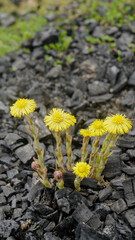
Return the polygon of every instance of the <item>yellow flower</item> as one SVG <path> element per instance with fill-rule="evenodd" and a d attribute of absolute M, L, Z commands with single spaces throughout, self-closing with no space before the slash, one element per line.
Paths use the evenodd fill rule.
<path fill-rule="evenodd" d="M 92 132 L 88 129 L 82 129 L 81 128 L 80 133 L 83 137 L 92 137 L 93 136 Z"/>
<path fill-rule="evenodd" d="M 85 162 L 77 162 L 75 166 L 74 168 L 73 166 L 73 170 L 76 175 L 82 178 L 87 177 L 89 175 L 91 167 Z"/>
<path fill-rule="evenodd" d="M 54 108 L 55 109 L 52 109 L 48 116 L 45 116 L 44 121 L 47 127 L 48 125 L 50 130 L 54 130 L 56 132 L 65 130 L 69 128 L 70 126 L 75 124 L 76 122 L 76 118 L 73 116 L 69 114 L 64 112 L 62 109 L 58 109 Z"/>
<path fill-rule="evenodd" d="M 92 132 L 93 136 L 101 136 L 107 132 L 105 126 L 104 125 L 104 121 L 102 120 L 96 119 L 98 120 L 96 120 L 90 125 L 88 129 Z"/>
<path fill-rule="evenodd" d="M 17 117 L 21 117 L 21 115 L 28 115 L 29 113 L 34 112 L 34 111 L 36 108 L 36 104 L 34 100 L 26 99 L 22 98 L 24 99 L 19 99 L 13 104 L 14 105 L 10 107 L 10 112 L 12 116 Z"/>
<path fill-rule="evenodd" d="M 124 116 L 126 115 L 117 114 L 116 115 L 109 117 L 106 118 L 104 122 L 106 128 L 109 133 L 116 134 L 121 134 L 128 133 L 131 128 L 132 128 L 132 124 L 130 120 L 129 119 Z"/>

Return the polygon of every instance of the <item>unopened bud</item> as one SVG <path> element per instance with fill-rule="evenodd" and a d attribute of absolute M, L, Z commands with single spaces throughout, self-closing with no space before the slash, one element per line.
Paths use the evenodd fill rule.
<path fill-rule="evenodd" d="M 34 161 L 33 163 L 32 161 L 31 168 L 35 170 L 39 170 L 41 168 L 39 163 L 36 161 Z"/>
<path fill-rule="evenodd" d="M 54 178 L 57 179 L 62 179 L 63 177 L 63 176 L 62 172 L 58 170 L 59 171 L 55 171 L 54 174 Z"/>

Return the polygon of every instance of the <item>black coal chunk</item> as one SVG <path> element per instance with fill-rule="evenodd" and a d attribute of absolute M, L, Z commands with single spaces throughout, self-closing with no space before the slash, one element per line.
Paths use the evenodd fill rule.
<path fill-rule="evenodd" d="M 85 223 L 91 218 L 93 214 L 89 208 L 83 203 L 79 205 L 73 213 L 73 215 L 72 215 L 75 220 L 79 223 L 81 222 L 85 222 Z"/>
<path fill-rule="evenodd" d="M 99 232 L 98 232 L 90 227 L 86 224 L 85 223 L 82 223 L 78 224 L 78 225 L 76 229 L 75 236 L 75 240 L 110 240 L 110 238 L 109 238 L 103 234 Z"/>
<path fill-rule="evenodd" d="M 19 223 L 18 225 L 14 220 L 3 220 L 1 221 L 0 222 L 0 235 L 1 239 L 9 237 L 10 235 L 11 234 L 15 231 L 17 231 L 19 227 Z"/>

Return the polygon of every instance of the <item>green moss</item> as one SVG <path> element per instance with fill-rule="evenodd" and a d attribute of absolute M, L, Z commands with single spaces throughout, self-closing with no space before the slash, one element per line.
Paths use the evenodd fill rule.
<path fill-rule="evenodd" d="M 67 31 L 62 31 L 60 35 L 57 43 L 53 44 L 52 43 L 48 45 L 45 45 L 44 48 L 46 50 L 54 49 L 54 50 L 63 52 L 67 50 L 72 41 L 72 37 L 67 35 Z"/>
<path fill-rule="evenodd" d="M 14 25 L 9 27 L 6 29 L 5 29 L 2 27 L 0 27 L 0 57 L 1 57 L 6 54 L 16 50 L 20 47 L 20 44 L 21 42 L 33 37 L 36 31 L 37 31 L 42 28 L 45 24 L 46 22 L 44 18 L 45 17 L 39 16 L 40 17 L 34 16 L 28 21 L 22 21 L 22 19 L 19 19 Z"/>

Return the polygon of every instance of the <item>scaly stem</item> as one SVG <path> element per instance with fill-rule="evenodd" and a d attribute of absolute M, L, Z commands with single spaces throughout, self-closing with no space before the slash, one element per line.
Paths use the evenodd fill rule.
<path fill-rule="evenodd" d="M 71 171 L 72 169 L 72 165 L 71 167 L 72 163 L 72 150 L 71 146 L 72 142 L 72 136 L 70 134 L 70 129 L 69 127 L 66 131 L 66 147 L 68 159 L 68 161 L 66 165 L 68 170 Z"/>
<path fill-rule="evenodd" d="M 112 154 L 113 152 L 110 150 L 115 147 L 115 144 L 118 138 L 118 135 L 113 134 L 109 133 L 106 137 L 106 138 L 103 143 L 102 148 L 97 159 L 97 165 L 95 173 L 96 180 L 97 179 L 99 182 L 104 179 L 101 176 L 102 173 L 104 169 L 108 159 Z"/>
<path fill-rule="evenodd" d="M 81 190 L 80 185 L 80 184 L 82 180 L 82 178 L 78 176 L 77 175 L 74 181 L 75 190 L 78 191 L 80 191 Z"/>
<path fill-rule="evenodd" d="M 29 130 L 30 130 L 34 138 L 34 143 L 35 149 L 38 159 L 38 161 L 36 158 L 36 160 L 39 165 L 39 166 L 36 170 L 40 176 L 41 177 L 40 180 L 46 187 L 51 188 L 52 188 L 52 186 L 47 177 L 47 169 L 45 165 L 44 164 L 44 149 L 41 150 L 40 148 L 39 135 L 38 129 L 36 128 L 32 120 L 28 114 L 26 117 L 26 118 L 29 123 L 30 127 L 29 125 Z"/>
<path fill-rule="evenodd" d="M 83 142 L 81 150 L 81 160 L 82 162 L 86 162 L 88 154 L 87 149 L 87 148 L 89 141 L 90 137 L 88 136 L 87 136 L 83 138 Z"/>
<path fill-rule="evenodd" d="M 60 134 L 60 132 L 53 132 L 54 136 L 56 140 L 56 153 L 57 157 L 56 164 L 56 170 L 58 165 L 58 167 L 59 167 L 62 172 L 66 172 L 65 171 L 63 164 L 63 157 L 61 149 L 61 145 L 62 141 Z"/>
<path fill-rule="evenodd" d="M 99 145 L 100 140 L 101 136 L 95 136 L 95 138 L 92 143 L 92 151 L 90 155 L 89 162 L 90 167 L 91 165 L 91 169 L 90 176 L 93 177 L 93 176 L 96 177 L 93 175 L 95 171 L 96 166 L 97 168 L 96 164 L 96 160 L 100 146 Z"/>

